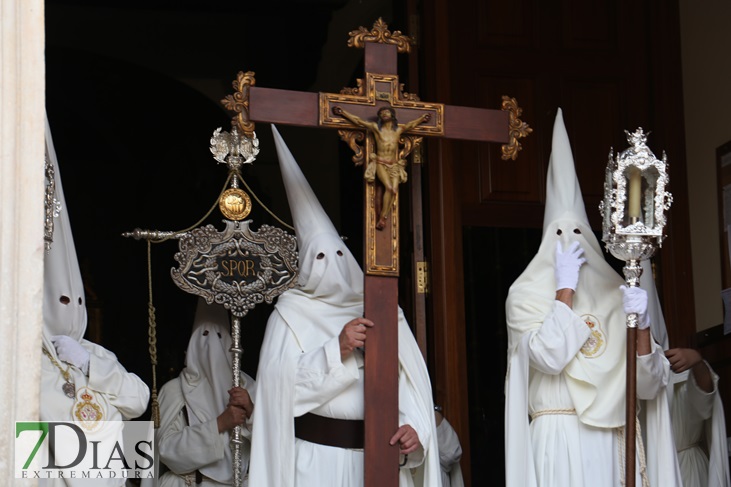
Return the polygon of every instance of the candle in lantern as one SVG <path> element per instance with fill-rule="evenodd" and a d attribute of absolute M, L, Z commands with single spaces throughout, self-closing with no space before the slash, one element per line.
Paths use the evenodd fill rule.
<path fill-rule="evenodd" d="M 628 208 L 628 215 L 632 223 L 633 223 L 640 219 L 641 211 L 640 213 L 641 203 L 641 172 L 637 167 L 633 166 L 628 168 L 629 176 Z"/>

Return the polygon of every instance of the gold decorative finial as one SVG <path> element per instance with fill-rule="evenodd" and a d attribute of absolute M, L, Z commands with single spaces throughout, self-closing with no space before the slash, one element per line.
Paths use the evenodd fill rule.
<path fill-rule="evenodd" d="M 509 112 L 510 117 L 509 126 L 510 143 L 502 145 L 502 154 L 501 158 L 504 160 L 515 160 L 522 147 L 518 139 L 526 137 L 534 130 L 518 118 L 522 115 L 522 110 L 518 105 L 516 99 L 503 95 L 501 109 Z"/>
<path fill-rule="evenodd" d="M 233 117 L 232 122 L 234 125 L 238 126 L 242 133 L 251 138 L 255 130 L 255 123 L 250 120 L 249 115 L 249 88 L 255 85 L 255 73 L 251 71 L 245 73 L 241 71 L 237 75 L 237 79 L 232 83 L 236 93 L 232 95 L 227 95 L 221 102 L 226 109 L 238 113 Z"/>
<path fill-rule="evenodd" d="M 374 24 L 371 30 L 361 26 L 356 30 L 349 33 L 348 47 L 364 48 L 366 42 L 372 42 L 396 45 L 398 53 L 409 53 L 413 40 L 408 36 L 404 35 L 399 31 L 390 32 L 386 23 L 380 17 Z"/>

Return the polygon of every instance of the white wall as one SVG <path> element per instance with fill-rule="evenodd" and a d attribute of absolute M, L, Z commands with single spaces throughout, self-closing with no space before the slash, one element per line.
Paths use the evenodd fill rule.
<path fill-rule="evenodd" d="M 1 0 L 0 5 L 0 263 L 0 369 L 0 485 L 37 485 L 36 481 L 14 479 L 15 421 L 35 421 L 39 412 L 41 336 L 42 319 L 41 314 L 44 243 L 43 237 L 44 155 L 44 118 L 45 92 L 43 0 Z"/>

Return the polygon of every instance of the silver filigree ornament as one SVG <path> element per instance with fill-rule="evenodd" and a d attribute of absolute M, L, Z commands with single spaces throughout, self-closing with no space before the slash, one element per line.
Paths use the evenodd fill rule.
<path fill-rule="evenodd" d="M 258 304 L 263 302 L 272 303 L 277 296 L 296 284 L 297 268 L 296 238 L 279 228 L 263 225 L 256 232 L 250 229 L 250 220 L 239 222 L 224 220 L 226 228 L 220 232 L 212 225 L 201 227 L 180 235 L 179 252 L 175 254 L 175 259 L 181 266 L 171 269 L 171 277 L 178 287 L 187 292 L 203 297 L 207 302 L 222 305 L 236 317 L 243 317 Z"/>
<path fill-rule="evenodd" d="M 45 213 L 44 230 L 44 239 L 46 252 L 50 251 L 53 240 L 54 226 L 55 218 L 59 218 L 62 207 L 61 203 L 56 197 L 56 191 L 55 170 L 46 153 L 45 160 L 45 172 L 46 184 L 44 200 Z"/>
<path fill-rule="evenodd" d="M 254 131 L 253 137 L 248 137 L 240 133 L 236 125 L 233 125 L 231 132 L 222 131 L 221 127 L 217 128 L 214 132 L 210 140 L 210 149 L 216 161 L 228 165 L 230 170 L 239 170 L 243 164 L 252 164 L 259 152 L 259 141 Z"/>

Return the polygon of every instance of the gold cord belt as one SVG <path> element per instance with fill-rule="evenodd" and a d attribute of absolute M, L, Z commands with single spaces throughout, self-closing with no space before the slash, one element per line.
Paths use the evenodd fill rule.
<path fill-rule="evenodd" d="M 540 416 L 549 415 L 576 415 L 576 410 L 573 408 L 566 408 L 564 409 L 549 409 L 541 410 L 531 414 L 531 420 L 532 420 Z"/>

